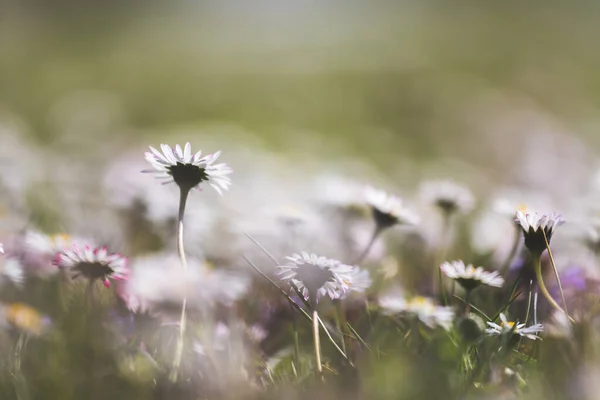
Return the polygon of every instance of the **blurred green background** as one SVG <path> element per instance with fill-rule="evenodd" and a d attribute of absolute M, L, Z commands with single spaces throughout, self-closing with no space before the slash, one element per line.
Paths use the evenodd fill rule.
<path fill-rule="evenodd" d="M 404 156 L 415 160 L 453 156 L 496 175 L 522 137 L 539 128 L 534 121 L 550 119 L 570 135 L 581 137 L 595 149 L 600 143 L 600 136 L 596 134 L 600 99 L 600 54 L 596 46 L 600 31 L 600 5 L 595 2 L 557 2 L 425 1 L 421 2 L 297 1 L 200 1 L 158 2 L 7 0 L 0 8 L 0 115 L 43 144 L 52 144 L 67 131 L 97 140 L 178 129 L 226 125 L 249 132 L 277 150 L 297 146 L 299 137 L 331 143 L 342 155 L 370 154 L 376 165 L 393 166 Z M 519 118 L 525 110 L 532 110 L 528 118 Z"/>

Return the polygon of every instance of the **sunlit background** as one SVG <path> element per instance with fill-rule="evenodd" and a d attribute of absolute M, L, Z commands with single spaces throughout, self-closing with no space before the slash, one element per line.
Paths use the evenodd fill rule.
<path fill-rule="evenodd" d="M 237 272 L 241 252 L 267 263 L 268 259 L 243 233 L 251 233 L 278 257 L 312 247 L 341 259 L 349 242 L 365 244 L 371 231 L 363 225 L 348 234 L 343 226 L 290 240 L 274 241 L 280 227 L 275 217 L 312 219 L 322 217 L 311 207 L 322 202 L 338 205 L 359 202 L 362 185 L 375 185 L 401 195 L 422 212 L 417 200 L 420 183 L 431 179 L 451 179 L 469 186 L 476 196 L 478 216 L 485 214 L 496 196 L 509 196 L 564 213 L 577 228 L 591 215 L 599 217 L 600 169 L 600 5 L 594 2 L 392 1 L 138 1 L 6 0 L 0 4 L 0 241 L 9 242 L 12 235 L 28 230 L 90 237 L 132 257 L 174 246 L 177 188 L 161 186 L 143 173 L 148 145 L 186 143 L 209 153 L 222 150 L 222 159 L 234 168 L 232 189 L 221 198 L 208 188 L 189 199 L 188 252 Z M 495 217 L 485 216 L 475 222 L 470 246 L 484 252 L 502 245 L 501 256 L 508 253 L 504 232 L 490 230 Z M 78 391 L 64 391 L 62 378 L 38 379 L 58 394 L 43 398 L 76 398 Z M 424 218 L 425 242 L 436 243 L 436 218 Z M 123 211 L 142 198 L 145 217 Z M 382 386 L 375 391 L 380 398 L 394 398 L 395 386 Z M 383 382 L 393 381 L 383 364 L 373 369 Z M 129 395 L 143 396 L 147 381 L 129 387 Z M 383 244 L 373 246 L 373 261 L 383 259 Z M 49 363 L 62 365 L 58 350 Z M 333 231 L 347 235 L 329 242 Z M 430 393 L 423 388 L 403 395 Z"/>

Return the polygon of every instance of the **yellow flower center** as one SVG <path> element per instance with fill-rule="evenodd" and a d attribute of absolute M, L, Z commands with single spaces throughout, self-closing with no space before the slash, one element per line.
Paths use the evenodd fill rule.
<path fill-rule="evenodd" d="M 506 323 L 502 322 L 501 325 L 502 327 L 506 327 L 510 329 L 514 329 L 513 328 L 515 324 L 515 322 L 511 321 L 507 321 Z"/>

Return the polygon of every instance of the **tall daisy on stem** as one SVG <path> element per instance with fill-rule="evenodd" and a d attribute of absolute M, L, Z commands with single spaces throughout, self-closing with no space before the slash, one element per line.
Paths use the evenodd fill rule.
<path fill-rule="evenodd" d="M 449 180 L 425 182 L 421 187 L 421 196 L 425 202 L 433 205 L 440 210 L 442 217 L 442 221 L 441 242 L 438 249 L 438 255 L 434 262 L 435 269 L 445 259 L 446 253 L 450 244 L 451 224 L 451 220 L 454 215 L 463 213 L 465 214 L 471 211 L 475 205 L 475 200 L 471 192 L 468 188 Z M 439 286 L 446 306 L 448 303 L 446 289 L 443 284 L 442 277 L 442 272 L 440 268 L 437 271 L 437 284 L 435 270 L 432 283 L 433 291 L 436 292 Z"/>
<path fill-rule="evenodd" d="M 365 191 L 365 198 L 367 203 L 370 207 L 373 219 L 375 223 L 375 227 L 371 238 L 363 251 L 356 260 L 356 264 L 360 264 L 368 254 L 380 234 L 387 229 L 397 225 L 416 225 L 419 221 L 418 216 L 404 205 L 401 199 L 389 194 L 382 190 L 375 189 L 371 187 L 367 187 Z"/>
<path fill-rule="evenodd" d="M 524 234 L 524 242 L 532 256 L 532 261 L 537 280 L 538 286 L 541 291 L 553 308 L 564 313 L 571 320 L 568 314 L 566 302 L 554 260 L 550 248 L 550 241 L 556 228 L 565 222 L 560 215 L 554 213 L 551 215 L 538 214 L 537 212 L 532 213 L 528 213 L 521 211 L 517 211 L 515 220 L 521 227 Z M 549 293 L 544 283 L 541 268 L 541 254 L 547 250 L 557 281 L 561 295 L 564 309 L 559 306 Z"/>
<path fill-rule="evenodd" d="M 179 144 L 173 148 L 166 144 L 161 144 L 161 152 L 151 146 L 149 147 L 151 151 L 145 153 L 145 158 L 151 165 L 153 169 L 141 171 L 155 174 L 157 179 L 164 180 L 163 184 L 175 182 L 180 190 L 180 197 L 177 222 L 177 245 L 178 253 L 184 273 L 187 273 L 187 263 L 183 241 L 183 221 L 188 194 L 194 188 L 201 190 L 200 184 L 205 181 L 220 194 L 232 184 L 228 175 L 232 173 L 232 169 L 225 163 L 215 165 L 214 163 L 220 155 L 220 151 L 202 157 L 202 151 L 192 154 L 190 142 L 186 144 L 183 150 Z M 179 327 L 179 334 L 172 371 L 170 377 L 172 381 L 176 381 L 182 358 L 186 325 L 186 317 L 187 295 L 184 295 Z"/>
<path fill-rule="evenodd" d="M 289 282 L 292 287 L 298 290 L 312 310 L 313 336 L 316 363 L 318 374 L 322 375 L 322 369 L 319 328 L 320 320 L 317 309 L 318 300 L 326 296 L 333 300 L 341 297 L 345 292 L 349 290 L 353 280 L 353 267 L 334 260 L 303 252 L 299 254 L 294 254 L 286 258 L 286 263 L 277 267 L 279 276 L 281 280 Z"/>

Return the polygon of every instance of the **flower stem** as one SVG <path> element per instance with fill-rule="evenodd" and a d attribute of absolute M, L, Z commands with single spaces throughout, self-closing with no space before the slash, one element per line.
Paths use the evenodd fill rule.
<path fill-rule="evenodd" d="M 367 245 L 363 251 L 357 258 L 354 264 L 358 265 L 358 264 L 362 263 L 371 250 L 375 242 L 384 229 L 378 224 L 375 228 Z"/>
<path fill-rule="evenodd" d="M 566 313 L 556 302 L 551 296 L 546 287 L 544 283 L 541 268 L 541 253 L 537 253 L 533 255 L 533 260 L 536 277 L 538 282 L 538 286 L 541 292 L 551 305 L 554 308 L 558 311 L 565 313 L 570 320 L 574 322 Z"/>
<path fill-rule="evenodd" d="M 435 261 L 434 268 L 438 268 L 437 269 L 438 274 L 437 279 L 439 283 L 439 288 L 442 294 L 444 305 L 447 306 L 448 304 L 448 300 L 444 283 L 442 270 L 439 267 L 444 260 L 446 255 L 449 244 L 450 230 L 450 214 L 444 212 L 443 219 L 443 226 L 442 231 L 441 244 L 439 248 L 437 258 Z M 436 292 L 436 278 L 434 274 L 433 284 L 434 292 Z"/>
<path fill-rule="evenodd" d="M 184 275 L 187 275 L 187 260 L 185 254 L 183 239 L 183 232 L 184 228 L 183 223 L 184 215 L 187 199 L 189 192 L 189 188 L 180 187 L 180 198 L 178 214 L 177 239 L 177 248 Z M 184 292 L 179 327 L 179 337 L 176 345 L 175 356 L 173 363 L 173 367 L 170 376 L 171 381 L 176 382 L 182 358 L 186 325 L 187 293 Z"/>
<path fill-rule="evenodd" d="M 465 295 L 465 317 L 468 317 L 470 312 L 471 305 L 470 304 L 470 297 L 472 289 L 467 289 Z"/>
<path fill-rule="evenodd" d="M 519 248 L 520 241 L 521 237 L 521 230 L 519 226 L 515 223 L 515 228 L 514 237 L 512 245 L 510 252 L 500 269 L 500 273 L 504 276 L 510 268 L 511 263 L 515 256 Z"/>
<path fill-rule="evenodd" d="M 313 312 L 312 320 L 313 324 L 313 334 L 315 354 L 317 369 L 319 376 L 322 376 L 321 352 L 320 347 L 319 324 L 319 319 L 317 310 L 315 309 Z"/>
<path fill-rule="evenodd" d="M 544 230 L 542 230 L 546 247 L 549 257 L 553 270 L 557 283 L 561 297 L 562 303 L 563 301 L 564 312 L 569 319 L 571 320 L 568 313 L 566 300 L 565 298 L 560 279 L 556 266 L 551 250 L 549 244 L 546 234 Z"/>

